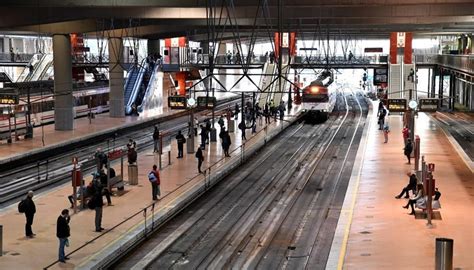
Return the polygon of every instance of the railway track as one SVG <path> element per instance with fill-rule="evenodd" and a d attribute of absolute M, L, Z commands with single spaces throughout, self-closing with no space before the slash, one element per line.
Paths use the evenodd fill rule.
<path fill-rule="evenodd" d="M 351 159 L 355 156 L 367 112 L 367 107 L 362 96 L 343 90 L 338 96 L 338 101 L 334 112 L 326 123 L 316 126 L 304 124 L 296 125 L 290 128 L 277 140 L 268 145 L 261 153 L 220 183 L 171 221 L 164 225 L 143 244 L 125 256 L 111 268 L 122 269 L 226 269 L 232 268 L 239 269 L 324 269 L 352 166 Z"/>
<path fill-rule="evenodd" d="M 78 157 L 80 164 L 84 164 L 81 169 L 84 175 L 92 172 L 95 165 L 89 165 L 97 148 L 100 147 L 105 151 L 116 149 L 116 147 L 125 147 L 129 139 L 132 138 L 137 142 L 139 154 L 153 146 L 152 133 L 152 126 L 147 130 L 134 131 L 110 140 L 100 141 L 95 144 L 80 148 L 64 154 L 55 155 L 53 152 L 49 159 L 11 169 L 0 173 L 0 207 L 4 207 L 15 201 L 26 194 L 29 190 L 40 191 L 62 184 L 70 180 L 70 175 L 72 170 L 71 157 Z M 189 118 L 189 116 L 182 116 L 160 124 L 160 132 L 165 133 L 171 136 L 179 130 L 187 130 Z M 229 107 L 233 108 L 234 103 L 238 102 L 240 105 L 240 99 L 225 102 L 216 106 L 216 113 Z M 209 110 L 194 114 L 201 119 L 208 118 Z M 116 164 L 112 161 L 112 165 Z"/>

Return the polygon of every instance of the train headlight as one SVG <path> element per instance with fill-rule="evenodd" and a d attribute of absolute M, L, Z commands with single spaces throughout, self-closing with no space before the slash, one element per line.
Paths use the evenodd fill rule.
<path fill-rule="evenodd" d="M 315 86 L 313 86 L 310 88 L 310 92 L 313 94 L 315 94 L 319 92 L 319 88 Z"/>

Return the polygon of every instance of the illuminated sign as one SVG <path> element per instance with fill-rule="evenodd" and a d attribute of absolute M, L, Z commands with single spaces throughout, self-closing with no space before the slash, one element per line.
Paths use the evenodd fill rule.
<path fill-rule="evenodd" d="M 405 112 L 407 109 L 407 103 L 406 99 L 388 99 L 388 110 L 391 112 Z"/>
<path fill-rule="evenodd" d="M 209 97 L 201 96 L 203 97 L 198 97 L 197 100 L 198 108 L 207 109 L 212 109 L 216 104 L 216 98 L 214 97 Z"/>
<path fill-rule="evenodd" d="M 405 32 L 397 32 L 397 47 L 402 48 L 406 47 L 405 46 Z"/>
<path fill-rule="evenodd" d="M 419 99 L 419 107 L 420 111 L 424 112 L 431 111 L 437 111 L 438 107 L 439 101 L 438 99 Z"/>
<path fill-rule="evenodd" d="M 187 107 L 187 100 L 185 96 L 169 96 L 168 99 L 168 106 L 172 109 L 186 109 Z"/>
<path fill-rule="evenodd" d="M 19 96 L 15 94 L 10 94 L 0 93 L 0 104 L 14 105 L 19 104 Z"/>

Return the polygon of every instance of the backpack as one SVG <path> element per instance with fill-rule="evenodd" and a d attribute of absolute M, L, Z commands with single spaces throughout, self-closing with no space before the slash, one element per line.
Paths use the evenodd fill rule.
<path fill-rule="evenodd" d="M 153 182 L 157 181 L 157 178 L 153 171 L 152 171 L 148 174 L 148 178 L 150 182 Z"/>
<path fill-rule="evenodd" d="M 20 201 L 18 205 L 18 212 L 21 213 L 25 213 L 26 211 L 26 204 L 25 199 L 24 199 Z"/>

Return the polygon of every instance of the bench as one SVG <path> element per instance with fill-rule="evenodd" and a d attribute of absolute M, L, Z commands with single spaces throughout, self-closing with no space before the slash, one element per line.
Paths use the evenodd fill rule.
<path fill-rule="evenodd" d="M 124 189 L 124 183 L 123 179 L 121 175 L 117 175 L 114 177 L 109 179 L 107 184 L 109 191 L 112 191 L 112 188 L 117 188 L 118 191 L 123 191 Z"/>
<path fill-rule="evenodd" d="M 27 132 L 27 128 L 25 127 L 21 128 L 19 128 L 15 130 L 15 140 L 19 141 L 17 140 L 19 140 L 19 136 L 26 136 Z"/>

